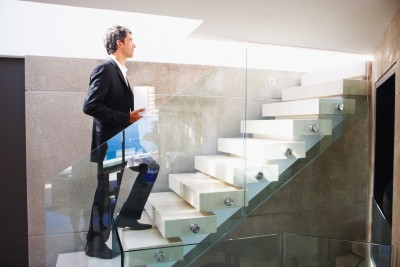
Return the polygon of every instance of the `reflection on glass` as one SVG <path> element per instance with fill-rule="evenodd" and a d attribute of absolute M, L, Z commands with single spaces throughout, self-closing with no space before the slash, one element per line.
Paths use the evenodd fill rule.
<path fill-rule="evenodd" d="M 273 267 L 277 267 L 282 266 L 282 260 L 283 254 L 280 235 L 268 235 L 264 236 L 259 236 L 226 240 L 215 243 L 216 244 L 208 243 L 202 244 L 202 246 L 207 246 L 206 252 L 194 260 L 188 257 L 174 265 L 178 267 L 184 266 L 201 267 L 229 267 L 233 266 L 242 267 L 264 266 Z"/>
<path fill-rule="evenodd" d="M 249 152 L 251 133 L 246 132 L 246 120 L 264 120 L 261 112 L 263 104 L 278 101 L 258 91 L 259 86 L 252 86 L 253 91 L 247 92 L 247 82 L 265 81 L 265 72 L 245 69 L 246 53 L 241 53 L 233 58 L 226 67 L 217 67 L 201 79 L 156 107 L 159 113 L 146 116 L 97 148 L 93 152 L 58 175 L 46 185 L 46 242 L 48 266 L 62 266 L 63 259 L 82 258 L 89 262 L 85 254 L 107 261 L 111 258 L 118 259 L 128 266 L 145 265 L 147 260 L 155 263 L 160 260 L 171 264 L 176 261 L 185 264 L 191 263 L 215 245 L 231 252 L 223 264 L 240 264 L 248 260 L 255 263 L 273 249 L 253 249 L 254 256 L 250 248 L 258 239 L 241 240 L 238 246 L 219 243 L 233 228 L 242 222 L 243 218 L 272 196 L 346 132 L 368 114 L 368 103 L 364 97 L 357 99 L 356 115 L 322 115 L 321 119 L 333 120 L 333 135 L 305 137 L 308 157 L 295 160 L 290 149 L 280 154 L 278 159 L 260 158 L 251 163 Z M 234 154 L 218 148 L 219 139 L 234 139 Z M 258 262 L 278 266 L 278 261 L 270 255 Z M 212 183 L 202 184 L 203 179 L 209 179 Z M 235 257 L 241 252 L 246 252 L 244 257 Z M 208 195 L 200 190 L 206 187 L 208 191 Z M 195 220 L 186 214 L 195 214 Z M 172 251 L 173 258 L 165 251 Z M 153 237 L 150 243 L 147 234 Z M 301 259 L 294 257 L 293 263 Z"/>
<path fill-rule="evenodd" d="M 285 250 L 284 259 L 284 266 L 290 267 L 295 266 L 363 266 L 390 267 L 391 265 L 392 253 L 392 247 L 390 246 L 361 242 L 341 240 L 316 237 L 291 234 L 284 234 L 284 246 Z"/>
<path fill-rule="evenodd" d="M 154 161 L 150 155 L 146 154 L 139 141 L 129 143 L 129 149 L 134 150 L 135 154 L 125 155 L 125 136 L 123 131 L 122 135 L 118 135 L 102 145 L 97 149 L 91 153 L 91 161 L 97 163 L 97 186 L 95 191 L 87 237 L 87 244 L 85 250 L 86 256 L 108 259 L 114 258 L 117 254 L 113 252 L 106 244 L 110 234 L 111 222 L 118 197 L 121 183 L 126 163 L 124 159 L 129 157 L 128 166 L 130 169 L 138 174 L 128 196 L 119 212 L 119 214 L 115 219 L 117 227 L 123 228 L 128 227 L 133 230 L 144 230 L 149 229 L 153 226 L 139 222 L 146 202 L 159 172 L 159 165 Z M 129 129 L 129 140 L 133 140 L 137 135 L 137 131 Z M 141 150 L 140 155 L 135 152 Z"/>
<path fill-rule="evenodd" d="M 158 113 L 145 116 L 103 144 L 99 146 L 86 157 L 72 165 L 48 182 L 46 192 L 46 260 L 48 266 L 62 266 L 62 259 L 84 259 L 87 265 L 95 259 L 107 262 L 111 258 L 123 261 L 130 258 L 124 254 L 147 250 L 153 258 L 154 251 L 148 249 L 165 246 L 180 247 L 177 260 L 183 257 L 182 246 L 203 242 L 215 242 L 230 229 L 239 223 L 243 215 L 242 209 L 245 205 L 246 178 L 244 160 L 236 157 L 234 186 L 205 174 L 201 178 L 210 179 L 215 183 L 207 189 L 215 190 L 213 198 L 206 196 L 200 200 L 193 200 L 201 187 L 197 184 L 191 184 L 192 179 L 180 179 L 176 185 L 171 184 L 170 174 L 197 174 L 195 156 L 221 155 L 217 148 L 218 137 L 228 137 L 243 138 L 240 128 L 240 122 L 244 117 L 245 100 L 244 85 L 245 77 L 243 52 L 231 59 L 235 64 L 229 67 L 217 67 L 201 79 L 167 100 L 163 95 L 160 101 L 165 100 L 163 104 L 157 103 Z M 207 210 L 198 209 L 188 203 L 199 203 L 205 200 L 216 201 L 205 204 Z M 149 245 L 143 233 L 149 234 L 158 242 Z M 171 209 L 163 213 L 155 207 L 166 205 Z M 195 214 L 195 219 L 187 218 L 180 220 L 184 213 Z M 180 199 L 179 203 L 173 199 L 159 194 L 170 194 Z M 218 227 L 222 230 L 222 235 L 213 235 Z M 166 238 L 172 230 L 176 232 L 172 238 Z M 173 213 L 176 220 L 170 220 L 169 212 Z M 115 225 L 115 230 L 110 238 L 110 233 Z M 185 206 L 185 212 L 178 208 Z M 163 239 L 164 245 L 157 243 Z M 234 191 L 234 196 L 228 195 Z M 190 184 L 183 184 L 184 180 Z"/>

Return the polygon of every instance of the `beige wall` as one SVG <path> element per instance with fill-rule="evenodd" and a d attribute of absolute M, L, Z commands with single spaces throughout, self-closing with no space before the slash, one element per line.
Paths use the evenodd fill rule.
<path fill-rule="evenodd" d="M 375 58 L 372 69 L 372 81 L 374 83 L 387 71 L 395 64 L 397 63 L 396 70 L 396 86 L 395 93 L 396 95 L 395 126 L 394 171 L 393 197 L 392 240 L 392 244 L 394 245 L 395 255 L 395 261 L 394 266 L 400 266 L 400 232 L 399 228 L 400 218 L 400 156 L 400 78 L 400 67 L 399 63 L 400 53 L 400 9 L 399 9 L 386 30 L 381 41 L 374 54 Z M 373 164 L 373 155 L 371 155 L 371 180 L 372 182 Z M 375 99 L 372 97 L 372 111 L 374 112 Z M 375 126 L 374 116 L 372 116 L 372 125 Z M 373 139 L 370 144 L 373 145 Z M 373 136 L 373 128 L 371 131 Z"/>

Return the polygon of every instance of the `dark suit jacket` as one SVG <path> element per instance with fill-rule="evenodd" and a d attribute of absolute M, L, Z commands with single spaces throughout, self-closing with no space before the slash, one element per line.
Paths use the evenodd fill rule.
<path fill-rule="evenodd" d="M 134 110 L 133 94 L 130 86 L 126 84 L 124 77 L 117 64 L 111 59 L 108 60 L 96 67 L 91 74 L 89 86 L 86 98 L 85 97 L 83 108 L 84 113 L 93 117 L 92 144 L 92 151 L 98 147 L 130 125 L 129 120 L 129 112 Z M 105 150 L 103 155 L 100 156 L 104 158 Z M 98 162 L 97 160 L 93 160 L 93 154 L 92 156 L 92 160 Z"/>

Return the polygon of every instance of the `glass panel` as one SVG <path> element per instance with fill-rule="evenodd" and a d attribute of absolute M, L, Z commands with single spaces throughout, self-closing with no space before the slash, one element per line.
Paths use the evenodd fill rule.
<path fill-rule="evenodd" d="M 50 183 L 46 184 L 46 258 L 47 266 L 71 266 L 71 262 L 78 266 L 90 266 L 90 264 L 99 264 L 103 258 L 110 258 L 106 262 L 112 266 L 121 261 L 121 252 L 118 246 L 114 248 L 115 240 L 114 234 L 109 234 L 112 230 L 111 222 L 122 174 L 124 167 L 124 158 L 122 154 L 123 134 L 118 134 L 95 150 L 89 155 L 57 175 Z M 97 258 L 85 257 L 85 248 L 87 254 Z"/>
<path fill-rule="evenodd" d="M 86 266 L 99 258 L 114 258 L 102 261 L 112 264 L 126 262 L 125 255 L 149 252 L 148 257 L 154 257 L 154 248 L 185 247 L 181 256 L 187 264 L 193 262 L 229 233 L 247 215 L 273 195 L 359 121 L 368 117 L 368 97 L 355 97 L 355 115 L 336 114 L 330 115 L 320 115 L 318 119 L 332 120 L 332 135 L 311 135 L 299 136 L 305 142 L 306 158 L 297 159 L 290 153 L 283 153 L 284 158 L 260 159 L 253 154 L 251 139 L 257 136 L 248 131 L 249 121 L 264 118 L 260 112 L 263 104 L 280 101 L 273 94 L 261 95 L 252 87 L 249 95 L 246 83 L 253 83 L 253 79 L 263 77 L 263 73 L 254 74 L 259 71 L 246 69 L 247 58 L 245 50 L 181 92 L 166 101 L 163 95 L 152 94 L 151 88 L 135 88 L 135 90 L 146 90 L 147 97 L 152 98 L 156 104 L 143 118 L 112 138 L 89 155 L 56 176 L 46 187 L 46 234 L 47 266 L 62 266 L 62 260 L 66 258 L 70 262 L 76 262 L 75 266 Z M 279 168 L 263 166 L 271 163 Z M 114 219 L 115 228 L 111 223 Z"/>
<path fill-rule="evenodd" d="M 165 96 L 156 94 L 149 88 L 131 88 L 135 90 L 146 90 L 148 100 L 157 103 L 138 121 L 100 146 L 89 155 L 62 172 L 46 185 L 46 256 L 47 266 L 63 266 L 63 261 L 75 262 L 74 266 L 87 266 L 94 260 L 112 263 L 124 261 L 124 253 L 156 247 L 196 244 L 203 241 L 213 243 L 226 234 L 227 230 L 237 224 L 242 217 L 245 200 L 244 159 L 237 158 L 236 165 L 240 171 L 235 175 L 234 186 L 200 170 L 210 168 L 208 157 L 218 156 L 217 139 L 221 137 L 235 137 L 243 145 L 243 136 L 240 132 L 240 122 L 245 116 L 245 52 L 241 52 L 230 60 L 184 90 L 164 102 Z M 197 156 L 204 156 L 201 167 L 195 167 Z M 116 228 L 111 225 L 114 219 Z"/>
<path fill-rule="evenodd" d="M 393 248 L 390 246 L 368 243 L 324 238 L 289 234 L 284 234 L 284 266 L 296 267 L 301 266 L 315 267 L 344 266 L 363 266 L 390 267 L 392 258 Z"/>
<path fill-rule="evenodd" d="M 371 233 L 372 231 L 371 240 L 372 242 L 382 244 L 389 245 L 393 242 L 391 242 L 392 234 L 392 229 L 385 217 L 379 206 L 376 202 L 374 198 L 372 198 L 372 214 Z"/>
<path fill-rule="evenodd" d="M 276 267 L 281 266 L 282 257 L 281 248 L 281 235 L 270 235 L 230 240 L 220 241 L 216 243 L 210 243 L 204 242 L 200 245 L 207 248 L 206 252 L 200 257 L 194 259 L 187 257 L 182 258 L 182 255 L 196 248 L 195 245 L 176 246 L 168 247 L 162 247 L 155 249 L 132 251 L 126 254 L 125 262 L 125 266 L 159 266 L 168 267 L 166 266 L 183 267 L 189 266 L 196 267 L 232 267 L 230 266 L 244 267 L 263 266 Z"/>
<path fill-rule="evenodd" d="M 283 153 L 285 158 L 284 160 L 267 160 L 263 163 L 277 164 L 279 171 L 279 178 L 265 183 L 263 187 L 249 188 L 249 195 L 255 197 L 249 197 L 249 204 L 246 210 L 247 214 L 250 213 L 270 198 L 284 186 L 289 182 L 306 167 L 316 159 L 334 143 L 359 122 L 367 119 L 369 110 L 368 97 L 360 96 L 347 96 L 349 97 L 339 99 L 354 101 L 350 104 L 354 106 L 355 114 L 336 114 L 328 115 L 306 116 L 307 119 L 329 120 L 332 124 L 332 133 L 328 135 L 299 135 L 289 139 L 281 138 L 277 140 L 282 141 L 283 139 L 286 143 L 287 140 L 296 142 L 300 141 L 305 143 L 305 157 L 296 158 L 294 149 Z M 247 107 L 256 106 L 260 107 L 263 103 L 277 102 L 269 98 L 263 99 L 254 99 L 247 97 Z M 290 118 L 282 117 L 285 119 L 305 119 L 301 116 L 291 116 Z M 246 142 L 250 142 L 254 135 L 248 132 Z M 247 120 L 254 120 L 249 116 L 251 108 L 247 109 Z M 278 117 L 274 117 L 277 119 L 283 119 Z M 275 119 L 273 118 L 263 118 L 266 119 Z M 262 139 L 264 137 L 260 135 Z"/>
<path fill-rule="evenodd" d="M 205 253 L 194 262 L 191 262 L 189 258 L 185 258 L 185 263 L 188 265 L 181 265 L 181 266 L 204 267 L 231 267 L 229 266 L 246 267 L 260 266 L 277 267 L 282 266 L 282 260 L 283 256 L 282 252 L 281 235 L 267 235 L 265 236 L 261 236 L 227 240 L 217 243 L 208 249 L 206 253 Z"/>

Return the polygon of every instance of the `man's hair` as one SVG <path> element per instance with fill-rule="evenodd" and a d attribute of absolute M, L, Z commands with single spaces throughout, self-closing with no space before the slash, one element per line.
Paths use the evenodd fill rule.
<path fill-rule="evenodd" d="M 107 30 L 104 40 L 104 45 L 106 49 L 108 54 L 110 54 L 114 53 L 117 49 L 117 40 L 124 42 L 125 39 L 128 33 L 131 34 L 133 33 L 127 28 L 122 26 L 116 25 L 117 26 L 113 26 Z"/>

